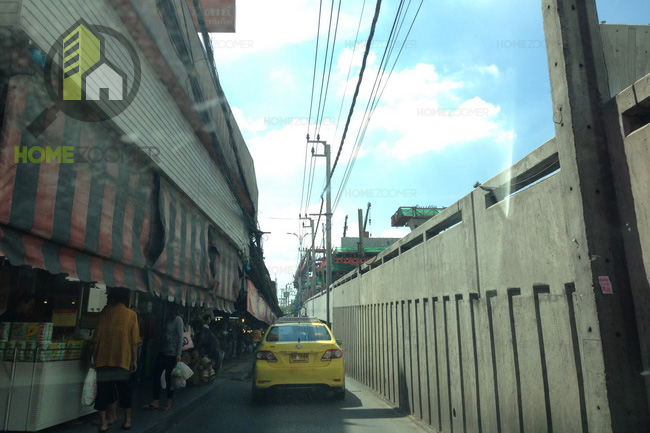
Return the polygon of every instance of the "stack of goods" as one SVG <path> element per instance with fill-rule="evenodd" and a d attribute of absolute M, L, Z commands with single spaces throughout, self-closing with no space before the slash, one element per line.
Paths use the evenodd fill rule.
<path fill-rule="evenodd" d="M 203 356 L 199 363 L 197 372 L 200 378 L 202 384 L 206 384 L 212 382 L 216 377 L 216 373 L 213 368 L 212 364 L 212 360 L 210 360 L 207 356 Z"/>
<path fill-rule="evenodd" d="M 86 348 L 87 348 L 88 342 L 84 340 L 70 340 L 65 343 L 65 349 L 64 360 L 74 360 L 83 358 L 83 354 Z"/>
<path fill-rule="evenodd" d="M 187 365 L 191 368 L 194 373 L 192 377 L 187 382 L 188 385 L 199 386 L 212 382 L 216 377 L 216 373 L 212 365 L 212 360 L 206 356 L 202 356 L 198 350 L 196 350 L 191 352 L 191 359 L 185 360 Z"/>
<path fill-rule="evenodd" d="M 10 344 L 9 340 L 11 332 L 11 322 L 0 322 L 0 354 L 2 354 L 0 360 L 7 360 L 9 361 L 13 359 L 13 354 L 16 344 Z"/>
<path fill-rule="evenodd" d="M 38 361 L 56 361 L 65 359 L 65 355 L 66 343 L 60 342 L 52 342 L 53 323 L 49 322 L 20 322 L 6 323 L 0 324 L 0 348 L 4 353 L 4 360 L 10 361 L 14 359 L 14 352 L 17 348 L 16 360 L 29 362 Z"/>

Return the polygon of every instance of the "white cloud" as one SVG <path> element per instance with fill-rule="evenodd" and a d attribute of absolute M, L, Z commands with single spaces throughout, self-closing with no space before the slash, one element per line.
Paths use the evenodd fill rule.
<path fill-rule="evenodd" d="M 484 74 L 488 74 L 493 76 L 497 78 L 500 76 L 500 71 L 497 66 L 493 64 L 494 65 L 484 66 L 478 66 L 477 69 L 480 73 Z"/>
<path fill-rule="evenodd" d="M 246 56 L 316 39 L 319 10 L 319 3 L 312 0 L 283 0 L 279 2 L 264 0 L 245 0 L 237 2 L 236 21 L 236 33 L 212 33 L 211 38 L 215 51 L 215 56 L 220 63 L 227 63 Z M 350 12 L 342 10 L 339 19 L 338 37 L 344 43 L 356 33 L 358 22 L 358 11 L 352 9 Z M 321 21 L 321 36 L 326 35 L 329 22 L 329 9 L 324 6 Z M 336 18 L 336 10 L 333 22 Z"/>
<path fill-rule="evenodd" d="M 377 143 L 365 143 L 364 146 L 378 146 L 401 160 L 405 160 L 428 152 L 439 151 L 453 145 L 460 145 L 486 139 L 491 139 L 499 143 L 510 142 L 514 139 L 514 132 L 507 129 L 499 118 L 501 108 L 476 96 L 467 97 L 463 94 L 468 92 L 466 82 L 474 80 L 476 71 L 497 76 L 499 71 L 496 65 L 484 66 L 472 66 L 454 74 L 454 77 L 463 77 L 469 75 L 467 81 L 440 74 L 432 64 L 419 63 L 411 67 L 393 73 L 387 84 L 371 120 L 367 134 L 378 136 L 387 133 L 396 138 L 391 140 L 385 139 Z M 361 122 L 361 118 L 377 74 L 377 67 L 369 62 L 369 67 L 366 71 L 350 130 L 354 138 Z M 359 78 L 353 77 L 348 84 L 347 96 L 351 98 L 351 89 Z M 351 53 L 345 54 L 349 60 Z M 384 75 L 384 84 L 388 75 Z"/>
<path fill-rule="evenodd" d="M 442 72 L 432 64 L 420 63 L 393 72 L 373 117 L 358 158 L 379 152 L 406 162 L 430 152 L 439 152 L 451 146 L 459 146 L 484 140 L 508 144 L 514 142 L 514 132 L 504 122 L 500 106 L 470 92 L 478 73 L 498 77 L 499 71 L 497 65 L 465 67 L 462 71 Z M 271 232 L 265 245 L 265 255 L 272 274 L 277 274 L 281 287 L 291 279 L 297 262 L 298 240 L 286 232 L 306 233 L 297 217 L 305 209 L 300 209 L 300 203 L 306 148 L 309 162 L 311 158 L 305 139 L 308 123 L 306 117 L 271 117 L 276 106 L 269 106 L 267 117 L 259 119 L 246 116 L 242 110 L 234 107 L 233 111 L 244 134 L 255 162 L 257 179 L 260 191 L 259 218 L 262 230 Z M 350 155 L 377 71 L 377 57 L 371 53 L 364 80 L 334 181 L 333 191 L 337 191 L 339 181 Z M 321 128 L 321 137 L 332 145 L 332 162 L 336 153 L 353 92 L 356 85 L 362 51 L 354 53 L 354 67 L 349 81 L 342 115 L 336 138 L 334 138 L 335 121 L 326 122 Z M 335 119 L 338 113 L 352 50 L 346 48 L 338 58 L 331 84 L 328 111 L 324 114 L 327 119 Z M 314 181 L 308 214 L 318 213 L 324 180 L 324 158 L 316 158 Z M 333 244 L 337 245 L 342 234 L 345 211 L 336 209 L 333 219 Z M 384 237 L 402 237 L 409 232 L 405 229 L 391 228 L 374 235 Z M 296 217 L 291 220 L 279 220 L 265 217 L 274 215 Z M 281 67 L 277 67 L 277 79 L 282 78 Z M 291 78 L 284 77 L 286 86 L 292 85 Z M 322 236 L 316 239 L 317 246 L 322 244 Z M 303 244 L 308 245 L 310 240 L 308 235 Z M 322 153 L 322 146 L 315 151 Z"/>

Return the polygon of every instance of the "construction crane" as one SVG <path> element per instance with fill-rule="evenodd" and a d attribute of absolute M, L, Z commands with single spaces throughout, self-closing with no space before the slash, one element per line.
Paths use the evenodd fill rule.
<path fill-rule="evenodd" d="M 366 213 L 364 221 L 363 229 L 363 233 L 365 233 L 366 232 L 368 220 L 370 208 L 371 208 L 371 203 L 369 202 L 368 201 Z"/>

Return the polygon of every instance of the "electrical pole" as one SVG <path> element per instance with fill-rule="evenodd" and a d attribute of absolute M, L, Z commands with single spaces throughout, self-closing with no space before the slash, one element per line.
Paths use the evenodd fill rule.
<path fill-rule="evenodd" d="M 302 245 L 304 237 L 294 233 L 287 232 L 287 234 L 292 235 L 297 237 L 299 241 L 299 258 L 298 267 L 296 273 L 298 280 L 298 293 L 296 303 L 296 313 L 298 313 L 298 305 L 300 304 L 299 299 L 302 295 L 302 274 L 301 270 L 302 258 L 302 249 L 303 251 Z"/>
<path fill-rule="evenodd" d="M 309 227 L 311 231 L 311 243 L 310 258 L 311 262 L 310 264 L 312 276 L 311 277 L 311 288 L 312 294 L 314 294 L 316 285 L 315 252 L 315 240 L 314 223 L 312 218 L 306 217 L 301 217 L 301 219 L 308 219 L 310 223 Z M 304 224 L 303 227 L 307 227 Z"/>
<path fill-rule="evenodd" d="M 332 282 L 332 263 L 331 228 L 331 188 L 330 145 L 325 141 L 321 141 L 319 136 L 317 136 L 317 140 L 309 140 L 309 136 L 307 136 L 307 143 L 319 143 L 324 145 L 324 154 L 318 154 L 312 153 L 313 157 L 326 157 L 326 214 L 325 212 L 326 220 L 325 230 L 326 238 L 326 281 L 325 285 L 326 295 L 326 307 L 327 323 L 331 328 L 330 313 L 330 286 Z"/>

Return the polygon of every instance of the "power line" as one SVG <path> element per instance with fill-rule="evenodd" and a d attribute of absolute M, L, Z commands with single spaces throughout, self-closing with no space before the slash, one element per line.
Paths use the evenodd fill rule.
<path fill-rule="evenodd" d="M 347 163 L 345 172 L 335 199 L 334 208 L 338 205 L 344 186 L 348 180 L 357 155 L 360 149 L 361 142 L 359 139 L 361 132 L 367 124 L 369 120 L 369 109 L 375 100 L 378 87 L 378 82 L 381 83 L 380 76 L 382 77 L 385 72 L 384 65 L 388 58 L 392 41 L 396 39 L 397 33 L 394 32 L 403 10 L 404 0 L 401 0 L 391 28 L 378 70 L 371 90 L 369 99 L 366 105 L 363 116 L 360 123 L 360 128 L 355 139 L 354 145 Z"/>
<path fill-rule="evenodd" d="M 423 4 L 423 0 L 421 0 L 420 4 L 417 9 L 402 43 L 399 51 L 392 65 L 391 69 L 378 97 L 375 98 L 371 106 L 365 125 L 362 122 L 362 127 L 355 143 L 355 147 L 352 152 L 342 181 L 335 200 L 334 208 L 335 210 L 341 197 L 342 192 L 345 185 L 349 179 L 351 172 L 355 162 L 362 142 L 364 138 L 370 121 L 379 101 L 381 98 L 388 84 L 390 78 L 400 57 L 406 42 L 411 32 Z M 410 8 L 411 0 L 408 4 L 398 30 L 397 35 L 399 35 L 407 13 Z M 390 51 L 391 53 L 396 43 L 393 43 Z M 397 37 L 393 41 L 397 41 Z M 388 59 L 386 63 L 388 65 Z"/>
<path fill-rule="evenodd" d="M 336 22 L 333 41 L 332 46 L 330 57 L 329 68 L 327 76 L 327 82 L 323 102 L 323 106 L 322 110 L 320 114 L 320 121 L 318 121 L 318 112 L 317 117 L 318 129 L 316 135 L 317 137 L 320 133 L 320 129 L 322 125 L 323 118 L 325 110 L 326 103 L 329 86 L 333 61 L 333 57 L 335 49 L 339 23 L 340 10 L 341 6 L 341 0 L 339 0 Z"/>
<path fill-rule="evenodd" d="M 358 95 L 363 78 L 372 41 L 374 35 L 379 14 L 381 6 L 381 0 L 377 0 L 376 6 L 366 47 L 364 54 L 357 84 L 346 122 L 343 134 L 332 169 L 330 172 L 330 186 L 332 176 L 336 168 L 345 140 Z"/>
<path fill-rule="evenodd" d="M 320 36 L 320 27 L 322 11 L 322 0 L 320 0 L 319 15 L 318 20 L 317 31 L 316 46 L 314 58 L 314 64 L 312 80 L 312 86 L 310 102 L 309 116 L 307 120 L 307 136 L 309 133 L 309 128 L 311 121 L 311 117 L 313 106 L 316 73 L 318 53 L 319 42 Z M 303 175 L 303 179 L 301 197 L 301 202 L 300 209 L 302 209 L 304 204 L 305 182 L 305 178 L 307 166 L 308 150 L 305 146 L 305 154 Z"/>
<path fill-rule="evenodd" d="M 351 72 L 354 59 L 354 55 L 356 52 L 357 45 L 360 28 L 365 8 L 366 0 L 363 1 L 361 12 L 359 19 L 358 26 L 355 37 L 355 41 L 354 43 L 347 74 L 345 82 L 345 86 L 343 96 L 341 102 L 336 124 L 335 133 L 335 143 L 336 141 L 336 134 L 338 133 L 339 123 L 345 98 L 347 94 L 348 83 Z"/>
<path fill-rule="evenodd" d="M 317 136 L 316 132 L 318 128 L 318 120 L 321 109 L 321 105 L 323 98 L 323 94 L 325 77 L 327 66 L 328 57 L 329 49 L 329 44 L 332 26 L 332 21 L 334 4 L 334 0 L 332 0 L 331 7 L 329 22 L 328 27 L 328 32 L 326 44 L 326 49 L 324 57 L 323 70 L 319 95 L 319 99 L 316 117 L 316 122 L 314 126 L 314 135 Z"/>

